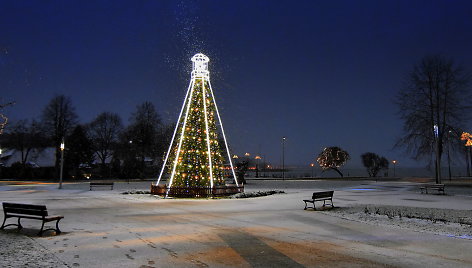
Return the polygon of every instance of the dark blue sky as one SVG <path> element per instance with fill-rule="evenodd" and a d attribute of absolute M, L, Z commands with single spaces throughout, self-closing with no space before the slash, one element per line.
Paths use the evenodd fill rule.
<path fill-rule="evenodd" d="M 191 64 L 190 58 L 199 51 L 210 57 L 211 80 L 230 144 L 237 153 L 260 153 L 274 164 L 279 164 L 281 156 L 281 136 L 287 136 L 286 163 L 307 166 L 325 146 L 340 146 L 351 154 L 350 166 L 360 166 L 360 154 L 370 151 L 399 161 L 399 165 L 411 166 L 416 164 L 398 150 L 392 150 L 395 141 L 401 133 L 402 122 L 396 116 L 393 101 L 406 75 L 423 56 L 437 52 L 454 59 L 472 72 L 472 1 L 193 1 L 0 1 L 0 85 L 2 102 L 17 101 L 16 105 L 4 111 L 13 120 L 38 117 L 44 107 L 56 93 L 70 96 L 83 123 L 89 122 L 102 111 L 116 112 L 121 115 L 125 124 L 137 105 L 145 101 L 152 101 L 166 122 L 175 122 L 190 79 Z"/>

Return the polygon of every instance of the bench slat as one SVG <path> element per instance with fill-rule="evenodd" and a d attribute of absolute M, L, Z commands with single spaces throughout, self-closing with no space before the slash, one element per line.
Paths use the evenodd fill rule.
<path fill-rule="evenodd" d="M 312 199 L 326 198 L 330 198 L 334 196 L 333 195 L 334 191 L 327 191 L 325 192 L 317 192 L 313 193 Z"/>
<path fill-rule="evenodd" d="M 19 214 L 31 215 L 44 216 L 48 216 L 48 214 L 47 210 L 38 210 L 21 208 L 17 208 L 7 207 L 9 208 L 4 208 L 4 212 L 6 213 Z"/>
<path fill-rule="evenodd" d="M 8 207 L 19 208 L 33 209 L 42 210 L 46 210 L 46 206 L 44 205 L 38 205 L 28 204 L 16 203 L 12 203 L 4 202 L 3 205 L 4 208 Z"/>

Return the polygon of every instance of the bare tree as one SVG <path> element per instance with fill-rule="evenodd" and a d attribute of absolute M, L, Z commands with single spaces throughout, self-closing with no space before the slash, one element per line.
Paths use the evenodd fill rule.
<path fill-rule="evenodd" d="M 70 134 L 76 125 L 78 121 L 78 117 L 72 104 L 70 98 L 63 95 L 60 95 L 53 98 L 45 108 L 42 114 L 42 124 L 44 131 L 51 139 L 56 149 L 56 164 L 55 162 L 56 169 L 58 168 L 60 159 L 60 145 L 63 139 Z"/>
<path fill-rule="evenodd" d="M 383 169 L 388 169 L 389 165 L 389 164 L 388 160 L 384 157 L 380 157 L 380 156 L 376 154 L 371 152 L 369 152 L 362 154 L 361 157 L 364 167 L 366 167 L 369 177 L 376 177 L 379 171 Z"/>
<path fill-rule="evenodd" d="M 30 154 L 34 149 L 41 150 L 47 146 L 47 142 L 45 138 L 42 134 L 38 123 L 34 119 L 30 122 L 27 120 L 20 120 L 11 125 L 3 140 L 6 147 L 17 150 L 21 155 L 21 163 L 24 167 L 28 161 Z"/>
<path fill-rule="evenodd" d="M 105 166 L 106 161 L 113 156 L 114 146 L 118 143 L 120 134 L 123 129 L 122 121 L 119 115 L 114 113 L 107 112 L 103 112 L 93 121 L 89 124 L 88 131 L 89 137 L 91 138 L 93 147 L 97 156 L 100 161 L 102 166 Z"/>
<path fill-rule="evenodd" d="M 458 66 L 450 59 L 436 55 L 423 58 L 409 75 L 404 88 L 399 93 L 396 99 L 400 117 L 404 123 L 403 129 L 404 133 L 396 144 L 397 147 L 403 147 L 417 160 L 428 159 L 430 164 L 435 155 L 436 183 L 440 183 L 440 166 L 441 158 L 448 131 L 459 129 L 468 119 L 467 114 L 471 111 L 470 100 L 470 92 L 468 88 L 469 77 L 462 68 Z"/>

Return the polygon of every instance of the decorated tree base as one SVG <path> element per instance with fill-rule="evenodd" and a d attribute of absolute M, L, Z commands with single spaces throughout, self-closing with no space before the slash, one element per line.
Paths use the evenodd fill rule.
<path fill-rule="evenodd" d="M 235 186 L 237 185 L 224 185 L 214 186 L 213 188 L 205 187 L 169 187 L 165 184 L 156 185 L 152 184 L 151 187 L 151 195 L 167 196 L 183 198 L 200 198 L 217 197 L 228 196 L 244 192 L 244 185 Z"/>

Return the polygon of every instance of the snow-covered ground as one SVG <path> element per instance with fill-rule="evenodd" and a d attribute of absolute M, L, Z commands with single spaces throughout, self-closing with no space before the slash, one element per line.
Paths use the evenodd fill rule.
<path fill-rule="evenodd" d="M 59 191 L 56 184 L 0 182 L 1 201 L 40 204 L 46 204 L 50 213 L 65 215 L 60 224 L 62 235 L 46 234 L 43 238 L 36 235 L 40 225 L 39 221 L 23 220 L 24 229 L 18 232 L 13 228 L 0 232 L 0 267 L 169 267 L 363 267 L 367 266 L 376 267 L 394 266 L 399 267 L 428 266 L 472 267 L 472 226 L 472 189 L 467 181 L 446 186 L 447 195 L 419 194 L 419 180 L 380 181 L 364 180 L 314 180 L 280 181 L 249 180 L 245 191 L 283 190 L 286 194 L 277 194 L 263 197 L 243 199 L 165 199 L 144 195 L 124 195 L 120 193 L 131 190 L 149 190 L 150 182 L 116 183 L 113 191 L 89 191 L 87 183 L 68 183 Z M 334 201 L 336 208 L 317 211 L 305 210 L 303 200 L 311 197 L 312 191 L 335 190 Z"/>

